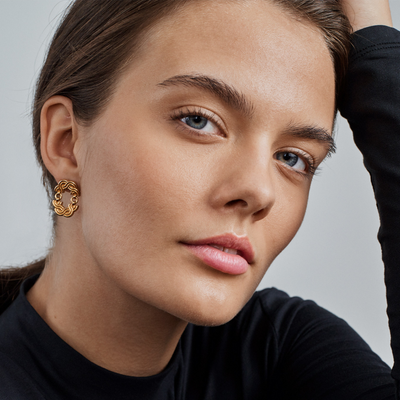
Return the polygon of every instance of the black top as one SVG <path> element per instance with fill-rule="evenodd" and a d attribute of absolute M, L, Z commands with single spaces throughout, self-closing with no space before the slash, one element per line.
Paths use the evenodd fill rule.
<path fill-rule="evenodd" d="M 54 333 L 28 302 L 24 295 L 35 282 L 35 277 L 24 282 L 19 296 L 0 318 L 0 400 L 113 399 L 167 400 L 178 399 L 192 400 L 319 399 L 345 400 L 350 399 L 383 400 L 395 398 L 394 382 L 389 368 L 345 322 L 312 302 L 289 296 L 276 289 L 267 289 L 256 293 L 238 315 L 231 321 L 219 327 L 199 327 L 189 324 L 184 333 L 170 362 L 164 371 L 154 376 L 143 378 L 128 377 L 108 371 L 92 363 L 79 354 Z M 364 154 L 365 164 L 371 174 L 381 219 L 379 238 L 382 244 L 388 297 L 388 308 L 395 364 L 392 374 L 395 379 L 400 380 L 400 266 L 400 244 L 396 244 L 400 229 L 400 121 L 400 32 L 386 27 L 371 27 L 358 32 L 353 37 L 355 48 L 352 53 L 347 82 L 340 101 L 341 112 L 350 122 L 357 144 Z"/>
<path fill-rule="evenodd" d="M 312 302 L 290 297 L 277 289 L 267 289 L 256 293 L 240 313 L 231 321 L 219 327 L 200 327 L 188 325 L 167 368 L 160 374 L 144 378 L 127 377 L 106 370 L 91 363 L 58 337 L 36 312 L 27 300 L 25 294 L 35 281 L 35 277 L 24 282 L 19 296 L 0 318 L 0 399 L 14 400 L 25 399 L 39 400 L 72 399 L 120 400 L 135 399 L 180 400 L 293 399 L 313 400 L 318 398 L 337 400 L 354 399 L 356 394 L 364 394 L 363 399 L 394 399 L 394 389 L 389 368 L 345 322 Z"/>

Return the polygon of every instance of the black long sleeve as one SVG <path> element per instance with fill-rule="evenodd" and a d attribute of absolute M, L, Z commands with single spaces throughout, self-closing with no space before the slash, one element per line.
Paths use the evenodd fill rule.
<path fill-rule="evenodd" d="M 97 399 L 200 400 L 293 400 L 391 400 L 395 398 L 393 381 L 388 367 L 347 323 L 312 302 L 292 297 L 274 288 L 256 292 L 237 316 L 227 323 L 218 327 L 207 327 L 188 325 L 168 366 L 159 374 L 148 377 L 130 377 L 108 371 L 90 362 L 56 335 L 28 302 L 26 294 L 36 280 L 36 275 L 23 282 L 19 295 L 0 317 L 0 400 L 52 399 Z M 379 239 L 382 245 L 388 300 L 388 310 L 395 364 L 391 374 L 397 383 L 397 398 L 400 399 L 400 246 L 399 242 L 400 234 L 400 32 L 386 27 L 372 27 L 354 34 L 354 49 L 350 58 L 350 66 L 339 104 L 342 113 L 349 121 L 354 133 L 356 143 L 363 153 L 366 166 L 371 175 L 381 220 Z"/>
<path fill-rule="evenodd" d="M 370 174 L 380 218 L 380 227 L 378 237 L 382 247 L 382 255 L 385 267 L 385 282 L 387 291 L 388 313 L 394 364 L 392 375 L 396 382 L 397 399 L 400 399 L 400 32 L 392 28 L 381 26 L 375 26 L 355 32 L 353 40 L 354 48 L 350 57 L 350 63 L 346 81 L 339 105 L 341 113 L 348 121 L 353 131 L 356 144 L 362 153 L 365 165 Z"/>

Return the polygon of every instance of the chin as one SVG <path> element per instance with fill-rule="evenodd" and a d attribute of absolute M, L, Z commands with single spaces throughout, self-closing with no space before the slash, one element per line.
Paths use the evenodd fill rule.
<path fill-rule="evenodd" d="M 227 313 L 226 311 L 220 312 L 213 310 L 209 310 L 205 313 L 195 312 L 185 315 L 184 320 L 189 323 L 200 326 L 217 326 L 222 325 L 228 322 L 235 317 L 240 310 L 240 309 L 233 312 Z"/>
<path fill-rule="evenodd" d="M 195 298 L 192 295 L 192 298 L 185 302 L 183 307 L 179 307 L 178 311 L 175 315 L 189 323 L 201 326 L 218 326 L 227 323 L 237 315 L 245 305 L 249 298 L 242 296 L 233 296 L 225 295 L 221 292 L 216 296 L 210 296 L 208 294 L 205 298 L 202 296 Z"/>

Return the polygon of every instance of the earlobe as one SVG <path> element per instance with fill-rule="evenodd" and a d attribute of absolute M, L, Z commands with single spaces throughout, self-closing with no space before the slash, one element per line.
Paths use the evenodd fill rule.
<path fill-rule="evenodd" d="M 76 143 L 78 138 L 79 128 L 73 113 L 73 106 L 71 100 L 63 96 L 54 96 L 47 100 L 42 109 L 41 114 L 41 153 L 43 161 L 46 167 L 56 180 L 57 182 L 63 179 L 69 179 L 78 181 L 78 172 L 76 156 Z"/>

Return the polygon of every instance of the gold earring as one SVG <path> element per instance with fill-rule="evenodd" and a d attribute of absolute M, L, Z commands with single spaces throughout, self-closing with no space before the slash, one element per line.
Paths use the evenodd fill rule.
<path fill-rule="evenodd" d="M 57 215 L 67 217 L 67 218 L 71 217 L 74 213 L 79 207 L 77 204 L 78 202 L 78 198 L 80 194 L 79 190 L 75 182 L 66 180 L 61 180 L 55 188 L 55 199 L 52 203 L 54 207 L 54 210 Z M 64 207 L 62 201 L 63 194 L 67 189 L 71 195 L 70 203 L 67 208 Z"/>

